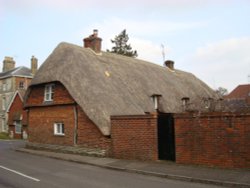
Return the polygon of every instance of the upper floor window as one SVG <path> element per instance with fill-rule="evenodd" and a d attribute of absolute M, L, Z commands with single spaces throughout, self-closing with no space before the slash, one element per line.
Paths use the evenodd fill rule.
<path fill-rule="evenodd" d="M 45 85 L 44 100 L 45 101 L 53 101 L 54 91 L 55 85 L 53 84 L 49 84 Z"/>
<path fill-rule="evenodd" d="M 4 95 L 2 98 L 2 110 L 6 110 L 6 99 Z"/>
<path fill-rule="evenodd" d="M 24 84 L 23 80 L 22 82 L 21 80 L 19 83 L 19 89 L 25 89 Z"/>
<path fill-rule="evenodd" d="M 6 83 L 3 83 L 3 91 L 6 91 L 7 87 L 6 89 Z"/>

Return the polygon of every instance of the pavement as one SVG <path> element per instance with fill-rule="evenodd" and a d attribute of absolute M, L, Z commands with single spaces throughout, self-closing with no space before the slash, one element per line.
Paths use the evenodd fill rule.
<path fill-rule="evenodd" d="M 85 164 L 116 170 L 153 176 L 164 178 L 193 182 L 211 184 L 228 187 L 246 187 L 250 188 L 250 169 L 231 169 L 211 168 L 202 166 L 184 165 L 180 165 L 173 162 L 162 161 L 150 162 L 137 161 L 108 158 L 95 157 L 79 155 L 62 153 L 48 151 L 28 149 L 26 148 L 18 148 L 17 151 L 42 156 L 63 160 Z"/>

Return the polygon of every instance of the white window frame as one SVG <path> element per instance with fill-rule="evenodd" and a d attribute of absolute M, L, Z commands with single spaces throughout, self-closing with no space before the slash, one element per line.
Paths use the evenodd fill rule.
<path fill-rule="evenodd" d="M 19 89 L 25 89 L 25 83 L 22 81 L 20 81 L 19 84 Z"/>
<path fill-rule="evenodd" d="M 54 135 L 58 135 L 63 136 L 65 135 L 64 130 L 64 123 L 59 122 L 61 123 L 57 122 L 55 123 L 54 124 Z"/>
<path fill-rule="evenodd" d="M 54 93 L 55 84 L 47 84 L 46 86 L 45 84 L 44 95 L 44 101 L 53 101 Z"/>
<path fill-rule="evenodd" d="M 15 133 L 17 134 L 21 134 L 22 132 L 22 126 L 21 121 L 16 121 L 14 122 L 15 128 Z M 18 131 L 17 132 L 17 130 L 18 130 Z M 19 132 L 19 130 L 20 130 L 20 131 Z"/>

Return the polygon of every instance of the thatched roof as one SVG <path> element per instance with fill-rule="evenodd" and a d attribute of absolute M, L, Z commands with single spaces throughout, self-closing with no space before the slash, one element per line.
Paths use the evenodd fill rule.
<path fill-rule="evenodd" d="M 39 69 L 32 81 L 31 86 L 48 82 L 59 81 L 64 85 L 74 99 L 91 120 L 95 123 L 104 135 L 110 135 L 110 115 L 136 115 L 143 114 L 154 111 L 154 105 L 151 99 L 152 94 L 158 94 L 162 95 L 160 102 L 160 111 L 165 112 L 174 113 L 182 111 L 181 104 L 182 97 L 189 97 L 191 101 L 200 101 L 205 97 L 216 97 L 215 93 L 204 83 L 198 79 L 192 74 L 178 70 L 173 71 L 168 68 L 137 59 L 106 52 L 102 52 L 102 54 L 97 54 L 90 49 L 66 43 L 60 43 Z"/>

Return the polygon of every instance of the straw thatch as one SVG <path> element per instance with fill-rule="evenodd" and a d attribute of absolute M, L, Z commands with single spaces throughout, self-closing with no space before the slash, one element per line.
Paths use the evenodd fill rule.
<path fill-rule="evenodd" d="M 152 94 L 158 94 L 162 95 L 160 102 L 160 111 L 170 113 L 174 113 L 182 111 L 181 100 L 184 97 L 189 97 L 191 101 L 201 100 L 205 97 L 216 97 L 215 93 L 205 84 L 192 74 L 178 70 L 173 71 L 168 68 L 140 60 L 110 53 L 104 52 L 97 54 L 90 49 L 66 43 L 60 43 L 57 47 L 40 68 L 36 74 L 32 81 L 31 86 L 48 82 L 59 81 L 64 85 L 74 99 L 91 120 L 95 123 L 104 135 L 110 135 L 110 115 L 136 115 L 143 114 L 154 111 L 154 105 L 151 99 Z"/>

